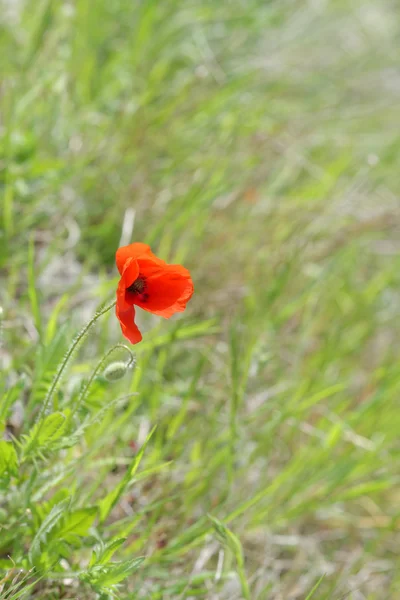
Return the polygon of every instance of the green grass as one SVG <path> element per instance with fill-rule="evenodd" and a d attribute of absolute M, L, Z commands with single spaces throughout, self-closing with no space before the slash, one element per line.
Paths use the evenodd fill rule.
<path fill-rule="evenodd" d="M 0 301 L 1 308 L 0 389 L 0 599 L 116 598 L 238 600 L 301 600 L 310 599 L 395 600 L 400 596 L 399 529 L 400 258 L 399 251 L 399 85 L 398 66 L 399 6 L 389 0 L 294 2 L 289 0 L 153 1 L 124 0 L 15 2 L 0 0 Z M 118 245 L 146 240 L 163 259 L 182 263 L 192 271 L 196 292 L 185 313 L 169 321 L 139 314 L 144 341 L 132 348 L 137 362 L 120 381 L 109 381 L 102 373 L 110 362 L 131 360 L 113 312 L 101 315 L 73 353 L 54 390 L 51 385 L 76 334 L 114 294 L 118 279 L 113 257 Z"/>

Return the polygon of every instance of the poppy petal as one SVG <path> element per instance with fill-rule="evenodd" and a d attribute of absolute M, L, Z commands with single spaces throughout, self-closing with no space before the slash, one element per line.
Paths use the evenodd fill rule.
<path fill-rule="evenodd" d="M 136 242 L 126 246 L 121 247 L 117 250 L 116 255 L 116 263 L 120 274 L 122 274 L 124 269 L 125 263 L 131 258 L 135 259 L 140 256 L 149 254 L 153 256 L 149 245 L 140 242 Z"/>
<path fill-rule="evenodd" d="M 146 257 L 138 260 L 139 264 L 140 273 L 145 279 L 145 292 L 135 298 L 135 304 L 145 310 L 154 314 L 168 318 L 177 312 L 181 312 L 185 310 L 186 304 L 193 294 L 193 284 L 188 270 L 179 265 L 159 264 Z"/>
<path fill-rule="evenodd" d="M 135 315 L 135 311 L 134 306 L 129 307 L 129 310 L 121 311 L 119 306 L 117 302 L 116 309 L 116 315 L 120 323 L 122 333 L 126 339 L 127 339 L 133 344 L 139 343 L 142 339 L 142 336 L 137 326 L 134 321 Z"/>
<path fill-rule="evenodd" d="M 127 301 L 126 290 L 137 278 L 139 274 L 139 267 L 137 261 L 131 258 L 126 261 L 122 274 L 121 278 L 118 285 L 117 292 L 117 304 L 122 311 L 127 310 L 130 306 L 134 303 Z"/>

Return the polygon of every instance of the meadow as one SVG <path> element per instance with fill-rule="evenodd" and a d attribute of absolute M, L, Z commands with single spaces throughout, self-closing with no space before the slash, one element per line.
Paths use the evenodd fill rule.
<path fill-rule="evenodd" d="M 185 0 L 36 0 L 0 0 L 0 600 L 124 600 L 395 600 L 400 597 L 400 409 L 400 245 L 399 158 L 400 82 L 399 63 L 400 5 L 390 0 Z M 133 346 L 123 338 L 113 310 L 100 314 L 114 299 L 119 277 L 115 264 L 116 248 L 134 241 L 146 242 L 162 259 L 188 267 L 196 290 L 184 313 L 168 320 L 137 310 L 143 341 Z"/>

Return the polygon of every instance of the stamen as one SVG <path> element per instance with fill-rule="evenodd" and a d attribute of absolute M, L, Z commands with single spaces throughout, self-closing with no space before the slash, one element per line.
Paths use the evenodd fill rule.
<path fill-rule="evenodd" d="M 145 278 L 139 277 L 125 290 L 131 293 L 142 294 L 142 293 L 146 286 L 145 282 Z"/>

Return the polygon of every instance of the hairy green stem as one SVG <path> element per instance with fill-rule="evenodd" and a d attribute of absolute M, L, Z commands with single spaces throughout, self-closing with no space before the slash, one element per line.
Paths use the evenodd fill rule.
<path fill-rule="evenodd" d="M 124 344 L 118 343 L 111 348 L 100 360 L 92 372 L 91 375 L 79 394 L 76 404 L 73 409 L 72 414 L 74 414 L 84 400 L 94 379 L 100 370 L 102 369 L 110 355 L 118 349 L 122 349 L 126 351 L 129 355 L 129 361 L 126 366 L 128 368 L 135 364 L 135 357 L 132 351 Z"/>
<path fill-rule="evenodd" d="M 79 344 L 84 338 L 89 330 L 97 320 L 101 316 L 107 312 L 115 306 L 116 301 L 113 301 L 112 303 L 96 312 L 93 316 L 77 335 L 73 340 L 64 357 L 55 375 L 49 390 L 48 391 L 45 399 L 40 411 L 38 420 L 40 421 L 44 416 L 59 382 L 64 371 L 72 355 Z"/>

